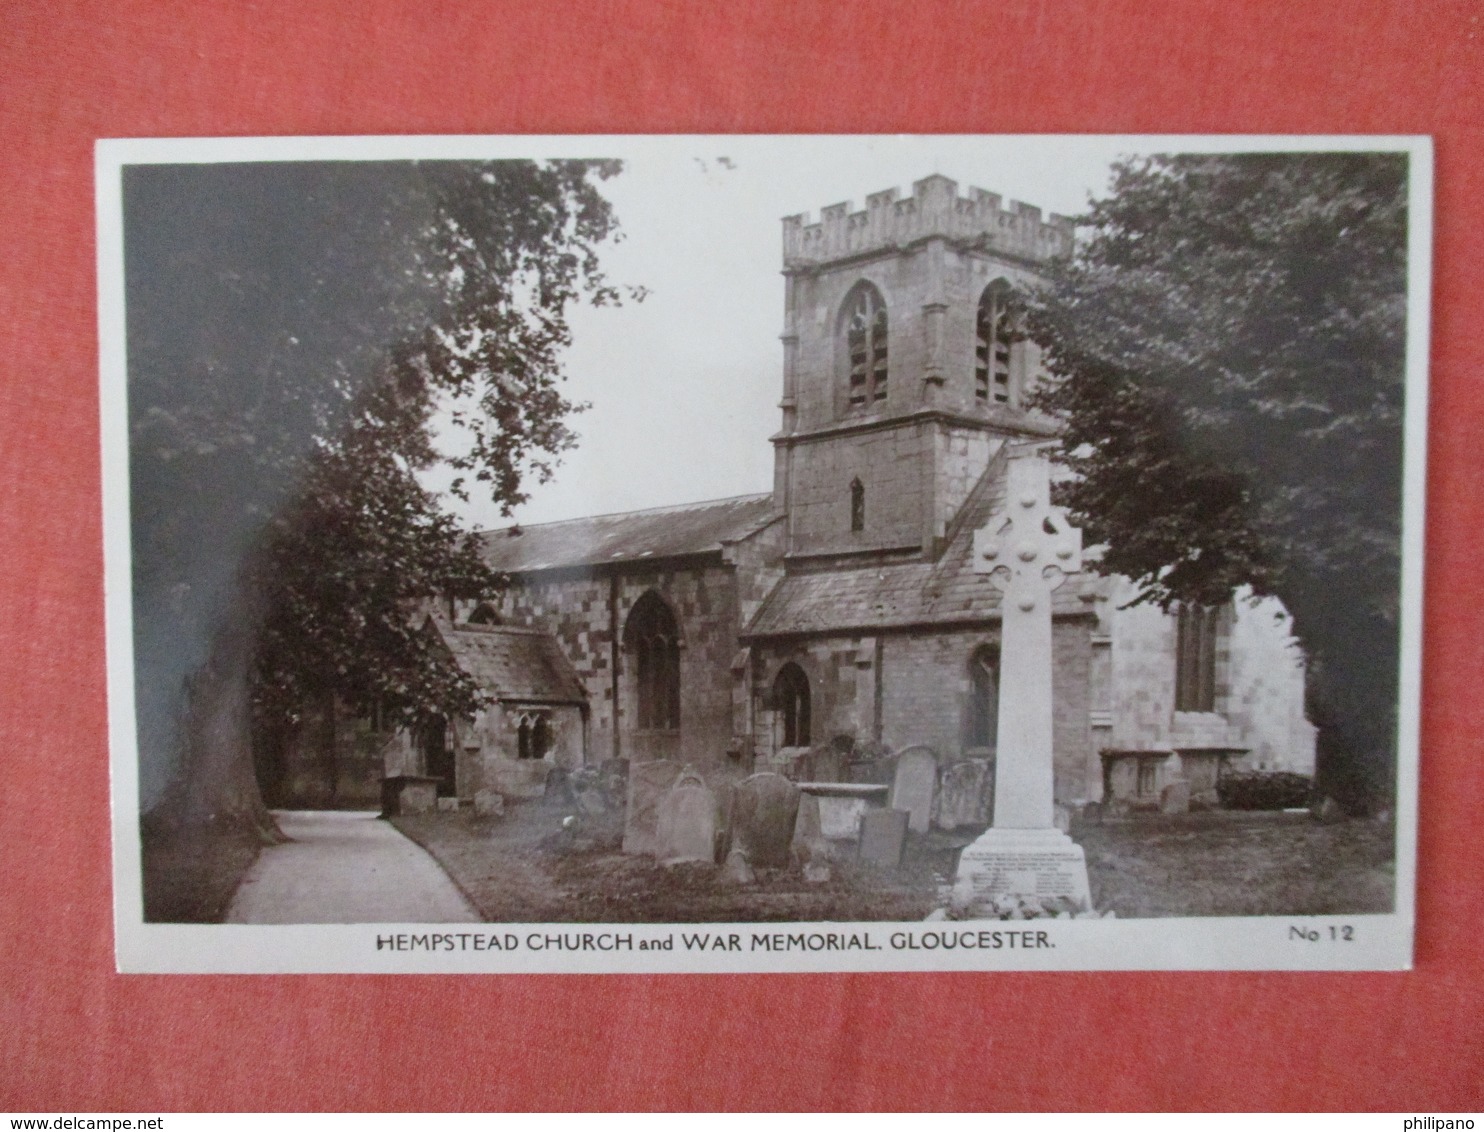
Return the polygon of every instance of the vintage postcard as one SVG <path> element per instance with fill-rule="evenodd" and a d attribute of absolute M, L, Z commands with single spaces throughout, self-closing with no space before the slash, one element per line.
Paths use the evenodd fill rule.
<path fill-rule="evenodd" d="M 715 137 L 119 139 L 97 144 L 102 414 L 117 959 L 122 972 L 614 972 L 1407 968 L 1412 959 L 1432 156 L 1428 139 L 1381 137 Z"/>

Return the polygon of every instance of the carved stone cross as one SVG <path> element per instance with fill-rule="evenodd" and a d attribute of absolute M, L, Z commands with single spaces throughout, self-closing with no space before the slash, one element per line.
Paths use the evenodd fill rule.
<path fill-rule="evenodd" d="M 1050 829 L 1053 825 L 1053 714 L 1052 593 L 1068 576 L 1081 570 L 1082 532 L 1067 521 L 1065 509 L 1050 504 L 1049 461 L 1037 451 L 1010 458 L 1005 509 L 974 535 L 974 571 L 985 574 L 1002 593 L 1002 625 L 993 827 L 1017 829 Z"/>

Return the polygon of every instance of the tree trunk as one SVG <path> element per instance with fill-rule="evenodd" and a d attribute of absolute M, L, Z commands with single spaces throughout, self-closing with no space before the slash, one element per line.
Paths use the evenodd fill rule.
<path fill-rule="evenodd" d="M 265 804 L 257 779 L 253 752 L 250 679 L 256 642 L 255 601 L 239 591 L 223 618 L 207 662 L 190 678 L 179 736 L 181 750 L 180 777 L 149 817 L 169 828 L 212 827 L 226 831 L 251 831 L 265 846 L 286 840 Z"/>

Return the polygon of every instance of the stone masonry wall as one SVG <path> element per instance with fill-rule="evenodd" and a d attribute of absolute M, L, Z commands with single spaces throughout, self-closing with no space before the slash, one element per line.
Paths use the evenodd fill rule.
<path fill-rule="evenodd" d="M 933 748 L 943 762 L 955 761 L 963 752 L 970 693 L 969 660 L 977 648 L 1000 640 L 997 627 L 940 629 L 883 634 L 880 638 L 881 743 L 894 752 L 919 743 Z M 816 745 L 842 733 L 869 740 L 874 723 L 876 676 L 873 664 L 876 641 L 870 638 L 815 638 L 806 642 L 755 645 L 756 690 L 767 689 L 782 664 L 792 659 L 809 675 L 815 722 L 812 740 Z M 1053 732 L 1056 799 L 1069 804 L 1097 799 L 1101 792 L 1101 769 L 1090 739 L 1088 686 L 1091 657 L 1091 618 L 1067 618 L 1053 623 Z M 770 733 L 770 726 L 759 726 L 760 737 Z"/>
<path fill-rule="evenodd" d="M 1247 763 L 1260 768 L 1285 770 L 1305 774 L 1314 773 L 1316 730 L 1304 714 L 1304 670 L 1302 656 L 1290 633 L 1291 621 L 1278 600 L 1269 597 L 1254 604 L 1238 600 L 1231 630 L 1231 690 L 1227 703 L 1228 717 L 1252 751 Z"/>
<path fill-rule="evenodd" d="M 1106 602 L 1112 637 L 1112 746 L 1121 749 L 1153 749 L 1190 746 L 1226 746 L 1251 750 L 1243 764 L 1312 773 L 1314 754 L 1314 729 L 1303 715 L 1304 671 L 1286 619 L 1276 619 L 1282 605 L 1272 600 L 1253 605 L 1240 595 L 1219 621 L 1215 673 L 1216 697 L 1214 713 L 1194 713 L 1174 711 L 1177 618 L 1149 605 L 1118 609 L 1135 595 L 1131 584 L 1121 578 Z"/>
<path fill-rule="evenodd" d="M 924 425 L 914 424 L 830 441 L 800 444 L 793 453 L 790 526 L 793 549 L 800 551 L 838 551 L 921 545 L 924 512 L 931 506 L 929 474 L 933 439 Z M 864 489 L 864 527 L 860 532 L 851 530 L 851 483 L 858 478 Z"/>
<path fill-rule="evenodd" d="M 803 670 L 810 683 L 810 746 L 819 746 L 843 735 L 853 740 L 872 740 L 874 721 L 874 638 L 824 638 L 754 647 L 753 685 L 754 721 L 754 754 L 761 759 L 775 758 L 782 745 L 783 729 L 781 713 L 764 706 L 781 667 L 792 661 Z"/>
<path fill-rule="evenodd" d="M 617 754 L 624 758 L 671 757 L 698 764 L 723 760 L 733 735 L 729 667 L 738 647 L 738 600 L 736 570 L 721 563 L 713 565 L 675 566 L 632 564 L 617 574 L 618 703 L 614 704 L 610 596 L 615 584 L 610 577 L 559 572 L 516 579 L 502 600 L 501 615 L 510 624 L 542 628 L 554 633 L 583 683 L 590 706 L 588 759 L 597 762 Z M 680 634 L 681 725 L 677 744 L 669 735 L 637 733 L 637 688 L 633 665 L 622 646 L 624 626 L 637 600 L 652 588 L 674 612 Z"/>

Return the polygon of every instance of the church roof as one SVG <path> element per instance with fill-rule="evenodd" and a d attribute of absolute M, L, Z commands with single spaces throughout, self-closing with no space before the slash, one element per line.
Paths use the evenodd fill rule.
<path fill-rule="evenodd" d="M 776 586 L 746 631 L 748 638 L 856 630 L 868 633 L 881 628 L 961 622 L 981 622 L 999 617 L 1000 592 L 986 577 L 972 572 L 973 535 L 1005 504 L 1007 450 L 993 459 L 959 512 L 947 534 L 947 546 L 937 561 L 852 566 L 789 574 Z M 1053 616 L 1091 612 L 1083 596 L 1099 592 L 1099 579 L 1084 572 L 1073 576 L 1053 592 Z"/>
<path fill-rule="evenodd" d="M 471 676 L 483 690 L 501 701 L 561 703 L 586 703 L 586 695 L 578 676 L 553 636 L 540 630 L 507 626 L 451 625 L 445 619 L 434 617 L 431 622 L 461 668 Z"/>
<path fill-rule="evenodd" d="M 720 552 L 724 545 L 754 533 L 775 518 L 771 493 L 718 500 L 484 532 L 484 558 L 494 570 L 513 573 Z"/>

